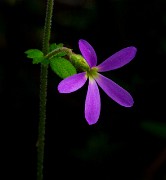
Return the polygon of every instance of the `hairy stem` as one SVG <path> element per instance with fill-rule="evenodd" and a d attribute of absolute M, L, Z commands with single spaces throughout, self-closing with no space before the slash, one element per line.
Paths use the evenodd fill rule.
<path fill-rule="evenodd" d="M 47 93 L 47 83 L 48 69 L 48 65 L 45 64 L 41 64 L 40 81 L 40 103 L 39 118 L 38 133 L 37 152 L 37 180 L 43 180 L 43 175 L 44 159 L 44 155 L 45 137 L 45 131 L 46 115 L 46 111 Z M 49 50 L 49 43 L 51 31 L 51 25 L 53 9 L 54 0 L 47 0 L 46 16 L 45 21 L 43 39 L 43 45 L 42 50 L 45 55 L 48 54 Z"/>

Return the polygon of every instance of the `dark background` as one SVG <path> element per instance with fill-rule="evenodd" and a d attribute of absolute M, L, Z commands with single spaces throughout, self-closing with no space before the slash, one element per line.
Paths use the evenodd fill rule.
<path fill-rule="evenodd" d="M 120 179 L 145 180 L 166 180 L 166 156 L 165 91 L 166 32 L 166 0 L 160 0 L 148 1 L 128 0 L 59 0 L 55 0 L 54 13 L 52 23 L 51 42 L 62 43 L 66 46 L 72 48 L 75 53 L 80 53 L 78 46 L 78 40 L 82 38 L 88 41 L 94 48 L 98 57 L 98 64 L 114 53 L 127 46 L 136 46 L 138 51 L 135 58 L 127 65 L 122 68 L 102 74 L 110 78 L 130 92 L 135 102 L 133 108 L 124 108 L 112 100 L 100 89 L 101 97 L 101 113 L 99 121 L 94 126 L 89 126 L 84 117 L 84 105 L 87 88 L 87 84 L 79 90 L 70 94 L 58 94 L 57 87 L 61 79 L 49 69 L 48 80 L 48 91 L 45 160 L 44 176 L 46 180 L 63 179 L 89 179 L 116 180 Z M 6 174 L 2 179 L 8 179 L 12 174 L 12 179 L 33 180 L 36 175 L 36 150 L 39 103 L 40 65 L 33 65 L 24 53 L 26 50 L 35 48 L 42 49 L 42 39 L 46 5 L 46 0 L 0 0 L 0 85 L 1 145 L 1 174 Z"/>

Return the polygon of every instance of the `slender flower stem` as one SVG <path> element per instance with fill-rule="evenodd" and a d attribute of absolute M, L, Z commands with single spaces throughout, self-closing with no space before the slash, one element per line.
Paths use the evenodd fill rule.
<path fill-rule="evenodd" d="M 47 93 L 47 83 L 48 69 L 48 65 L 42 64 L 41 65 L 40 84 L 40 113 L 38 130 L 38 134 L 37 153 L 37 180 L 43 180 L 44 153 L 45 137 L 45 131 L 46 115 L 46 111 Z M 49 43 L 51 31 L 51 27 L 53 8 L 54 0 L 47 0 L 46 16 L 45 21 L 43 39 L 43 45 L 42 50 L 45 55 L 49 52 Z"/>
<path fill-rule="evenodd" d="M 73 52 L 71 51 L 73 50 L 65 47 L 61 47 L 61 48 L 54 49 L 54 50 L 45 55 L 46 56 L 44 57 L 49 59 L 53 57 L 59 53 L 62 52 L 66 53 L 67 57 L 68 55 L 70 59 L 70 55 L 71 56 Z"/>

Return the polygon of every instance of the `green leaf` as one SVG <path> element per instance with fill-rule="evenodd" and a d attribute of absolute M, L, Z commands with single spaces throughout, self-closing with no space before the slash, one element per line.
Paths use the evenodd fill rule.
<path fill-rule="evenodd" d="M 25 54 L 27 54 L 27 57 L 30 58 L 34 59 L 35 58 L 40 58 L 44 56 L 42 51 L 41 51 L 37 49 L 30 49 L 26 51 L 25 50 Z"/>
<path fill-rule="evenodd" d="M 58 49 L 63 47 L 63 44 L 62 43 L 58 44 L 54 43 L 50 45 L 49 50 L 49 54 L 52 54 L 52 57 L 64 57 L 67 53 L 63 51 L 59 51 L 58 53 Z M 55 52 L 56 50 L 56 54 Z"/>
<path fill-rule="evenodd" d="M 144 121 L 146 122 L 142 122 L 141 125 L 141 127 L 145 130 L 153 134 L 162 138 L 166 138 L 166 123 L 152 122 Z"/>
<path fill-rule="evenodd" d="M 55 57 L 51 59 L 50 62 L 51 69 L 60 77 L 63 79 L 74 74 L 76 74 L 76 70 L 74 66 L 67 60 L 65 58 Z"/>
<path fill-rule="evenodd" d="M 28 58 L 32 58 L 33 59 L 32 63 L 34 64 L 45 63 L 43 64 L 48 64 L 49 62 L 44 56 L 43 52 L 37 49 L 30 49 L 26 51 L 25 50 L 25 55 L 26 53 Z"/>
<path fill-rule="evenodd" d="M 49 52 L 50 52 L 58 48 L 64 47 L 63 46 L 63 44 L 62 43 L 58 44 L 54 43 L 52 44 L 51 44 L 49 48 Z"/>
<path fill-rule="evenodd" d="M 44 63 L 46 59 L 43 57 L 36 57 L 35 59 L 34 57 L 32 63 L 34 64 L 38 64 L 43 62 L 44 60 Z M 46 64 L 46 63 L 45 62 L 45 64 Z"/>

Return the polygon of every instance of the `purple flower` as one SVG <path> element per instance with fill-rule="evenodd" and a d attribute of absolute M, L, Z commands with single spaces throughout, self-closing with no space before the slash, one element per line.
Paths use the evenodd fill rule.
<path fill-rule="evenodd" d="M 98 86 L 99 85 L 107 95 L 119 104 L 125 107 L 130 107 L 132 106 L 134 102 L 132 96 L 125 90 L 117 84 L 111 80 L 100 74 L 99 72 L 104 72 L 116 69 L 121 67 L 130 62 L 135 56 L 137 49 L 133 46 L 125 48 L 117 52 L 108 58 L 103 62 L 97 66 L 96 67 L 97 61 L 97 57 L 95 52 L 92 46 L 86 41 L 80 38 L 79 43 L 79 48 L 81 52 L 84 59 L 85 59 L 89 66 L 89 70 L 68 77 L 61 81 L 58 86 L 58 89 L 60 93 L 70 93 L 75 91 L 82 87 L 89 78 L 89 81 L 87 93 L 85 103 L 85 117 L 89 125 L 95 124 L 98 120 L 100 115 L 101 104 L 100 99 L 100 95 L 99 91 Z"/>

